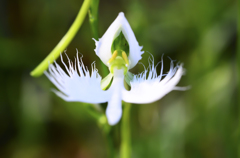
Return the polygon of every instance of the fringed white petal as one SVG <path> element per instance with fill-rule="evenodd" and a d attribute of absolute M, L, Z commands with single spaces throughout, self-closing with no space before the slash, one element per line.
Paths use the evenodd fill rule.
<path fill-rule="evenodd" d="M 106 111 L 106 115 L 108 119 L 108 123 L 111 125 L 114 125 L 118 123 L 121 118 L 122 114 L 122 92 L 124 89 L 124 71 L 122 68 L 121 70 L 115 69 L 114 71 L 114 75 L 113 82 L 109 90 L 110 93 L 111 91 L 111 97 L 109 101 L 108 100 L 108 105 Z"/>
<path fill-rule="evenodd" d="M 49 65 L 49 72 L 45 71 L 45 74 L 49 79 L 59 90 L 60 91 L 54 90 L 54 91 L 57 95 L 66 101 L 74 102 L 76 101 L 90 103 L 100 103 L 107 102 L 109 99 L 109 92 L 105 91 L 102 90 L 100 86 L 101 81 L 101 77 L 98 73 L 96 68 L 95 67 L 95 63 L 92 64 L 92 73 L 90 74 L 89 70 L 84 65 L 82 61 L 82 58 L 79 59 L 77 54 L 77 59 L 75 59 L 75 64 L 72 63 L 68 57 L 68 62 L 69 66 L 66 65 L 63 61 L 61 56 L 62 63 L 63 63 L 66 69 L 67 73 L 60 67 L 57 63 Z"/>
<path fill-rule="evenodd" d="M 184 73 L 182 65 L 174 67 L 173 61 L 172 63 L 171 61 L 170 69 L 163 79 L 161 78 L 165 75 L 162 74 L 163 68 L 163 61 L 162 63 L 161 72 L 159 76 L 157 75 L 156 68 L 153 61 L 150 61 L 150 63 L 149 68 L 142 73 L 138 75 L 135 75 L 133 81 L 130 82 L 131 86 L 131 90 L 129 91 L 123 91 L 122 98 L 125 102 L 136 103 L 141 104 L 150 103 L 158 100 L 173 90 L 185 90 L 188 88 L 183 88 L 176 87 L 181 78 Z"/>
<path fill-rule="evenodd" d="M 145 52 L 141 51 L 142 47 L 141 45 L 140 47 L 133 32 L 127 20 L 124 15 L 125 14 L 121 12 L 115 20 L 110 26 L 103 36 L 98 40 L 100 41 L 95 40 L 95 44 L 96 46 L 95 51 L 98 57 L 101 59 L 103 63 L 107 65 L 107 63 L 111 57 L 112 56 L 111 49 L 112 44 L 114 40 L 119 34 L 122 31 L 125 37 L 128 42 L 129 46 L 129 55 L 128 57 L 130 62 L 129 65 L 129 69 L 130 69 L 135 66 L 142 57 L 140 56 Z"/>

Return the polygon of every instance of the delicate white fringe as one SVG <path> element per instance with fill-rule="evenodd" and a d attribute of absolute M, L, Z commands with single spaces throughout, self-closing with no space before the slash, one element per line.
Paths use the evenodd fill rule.
<path fill-rule="evenodd" d="M 162 79 L 164 75 L 165 77 L 163 78 L 168 80 L 172 78 L 175 74 L 179 67 L 183 65 L 181 65 L 177 64 L 174 68 L 174 61 L 170 59 L 171 60 L 169 72 L 167 74 L 163 74 L 163 55 L 161 61 L 154 65 L 154 58 L 152 54 L 149 54 L 152 56 L 148 58 L 149 64 L 147 68 L 144 67 L 144 71 L 141 73 L 136 75 L 135 74 L 132 82 L 149 82 L 153 82 L 155 81 L 160 82 Z M 159 76 L 157 72 L 157 67 L 159 64 L 160 62 L 161 63 L 161 67 L 160 74 Z"/>

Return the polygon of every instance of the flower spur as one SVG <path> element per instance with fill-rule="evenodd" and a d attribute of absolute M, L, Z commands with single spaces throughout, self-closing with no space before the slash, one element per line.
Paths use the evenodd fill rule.
<path fill-rule="evenodd" d="M 118 17 L 114 21 L 99 41 L 95 40 L 96 48 L 95 50 L 96 54 L 109 69 L 110 73 L 103 80 L 99 74 L 93 62 L 91 68 L 91 72 L 83 65 L 82 58 L 77 57 L 74 65 L 68 58 L 68 67 L 63 61 L 61 56 L 62 63 L 66 69 L 67 73 L 56 63 L 49 66 L 49 72 L 45 71 L 45 74 L 50 80 L 60 91 L 54 90 L 57 95 L 66 101 L 72 102 L 101 103 L 108 102 L 106 113 L 109 125 L 115 125 L 121 119 L 122 113 L 122 100 L 126 102 L 140 104 L 147 104 L 158 100 L 173 90 L 184 90 L 187 88 L 178 87 L 176 86 L 184 73 L 182 65 L 173 66 L 175 65 L 171 61 L 170 69 L 167 74 L 163 75 L 163 61 L 162 64 L 160 75 L 157 74 L 153 59 L 150 60 L 149 67 L 141 73 L 137 75 L 134 75 L 128 71 L 135 66 L 142 57 L 140 56 L 145 52 L 141 51 L 142 47 L 138 43 L 134 34 L 128 22 L 123 13 L 119 13 Z M 132 89 L 128 91 L 124 88 L 124 79 Z M 110 88 L 106 90 L 106 89 L 110 84 Z"/>

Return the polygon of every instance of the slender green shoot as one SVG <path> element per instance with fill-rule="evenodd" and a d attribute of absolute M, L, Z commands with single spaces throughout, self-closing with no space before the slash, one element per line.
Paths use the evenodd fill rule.
<path fill-rule="evenodd" d="M 236 60 L 237 64 L 237 78 L 238 92 L 238 96 L 240 93 L 240 8 L 239 10 L 240 4 L 240 0 L 237 1 L 238 8 L 237 23 L 237 39 L 238 37 L 237 42 L 237 62 Z M 240 157 L 240 142 L 239 140 L 238 149 L 238 157 Z M 240 104 L 240 100 L 239 96 L 237 102 L 238 104 L 239 106 Z M 240 135 L 240 128 L 238 128 L 238 138 Z M 239 121 L 239 125 L 240 125 L 240 119 Z M 240 126 L 237 126 L 239 127 L 240 127 Z"/>
<path fill-rule="evenodd" d="M 131 105 L 132 104 L 128 103 L 123 104 L 125 105 L 123 111 L 123 113 L 121 125 L 121 139 L 120 154 L 120 158 L 131 158 L 131 138 L 130 121 L 130 113 Z"/>
<path fill-rule="evenodd" d="M 93 34 L 93 38 L 95 38 L 97 40 L 99 38 L 98 27 L 98 12 L 99 0 L 92 0 L 91 3 L 89 11 L 89 20 L 91 28 L 92 34 Z"/>
<path fill-rule="evenodd" d="M 84 0 L 84 1 L 75 20 L 72 25 L 68 31 L 65 35 L 56 46 L 44 60 L 29 74 L 34 77 L 38 77 L 42 75 L 44 71 L 48 68 L 49 64 L 53 63 L 53 61 L 57 59 L 62 51 L 67 47 L 74 37 L 81 26 L 85 18 L 87 13 L 90 6 L 91 0 Z"/>

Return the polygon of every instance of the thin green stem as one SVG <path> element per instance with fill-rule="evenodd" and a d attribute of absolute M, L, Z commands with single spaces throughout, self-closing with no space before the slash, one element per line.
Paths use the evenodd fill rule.
<path fill-rule="evenodd" d="M 89 11 L 89 20 L 92 33 L 94 39 L 98 40 L 99 38 L 98 23 L 99 19 L 98 21 L 99 17 L 98 19 L 98 12 L 99 0 L 92 0 L 91 3 Z M 109 72 L 105 64 L 101 63 L 101 67 L 100 65 L 102 71 L 102 75 L 105 76 L 109 73 Z"/>
<path fill-rule="evenodd" d="M 93 106 L 95 105 L 90 104 L 86 104 L 85 106 L 86 112 L 90 114 L 96 121 L 103 134 L 107 141 L 107 152 L 108 158 L 114 158 L 114 145 L 113 140 L 110 134 L 111 126 L 109 125 L 105 114 L 100 111 L 96 110 L 97 109 Z"/>
<path fill-rule="evenodd" d="M 237 1 L 238 8 L 237 23 L 237 62 L 236 60 L 237 64 L 237 77 L 238 93 L 237 91 L 238 95 L 240 94 L 240 0 Z M 238 144 L 238 157 L 240 157 L 240 141 Z M 240 97 L 238 97 L 238 98 L 237 102 L 239 106 L 240 104 Z M 238 128 L 238 137 L 240 137 L 240 128 Z M 240 126 L 240 122 L 239 120 L 239 124 Z M 240 116 L 239 119 L 240 121 Z M 239 125 L 238 127 L 240 127 Z"/>
<path fill-rule="evenodd" d="M 123 111 L 123 113 L 121 125 L 121 139 L 120 154 L 120 158 L 131 158 L 131 138 L 130 121 L 130 114 L 131 104 L 127 103 L 123 104 L 125 105 Z"/>
<path fill-rule="evenodd" d="M 84 0 L 84 1 L 74 22 L 68 31 L 65 35 L 51 52 L 31 73 L 31 76 L 36 77 L 41 76 L 43 73 L 48 67 L 48 65 L 58 58 L 61 52 L 67 47 L 74 37 L 81 26 L 86 16 L 88 10 L 90 6 L 91 0 Z"/>
<path fill-rule="evenodd" d="M 108 154 L 108 158 L 114 158 L 115 156 L 114 149 L 114 145 L 112 135 L 111 137 L 110 133 L 109 133 L 105 135 L 106 137 L 107 142 Z"/>
<path fill-rule="evenodd" d="M 98 30 L 98 12 L 99 0 L 92 0 L 91 3 L 89 11 L 89 20 L 93 36 L 94 39 L 95 37 L 96 41 L 99 37 Z"/>

